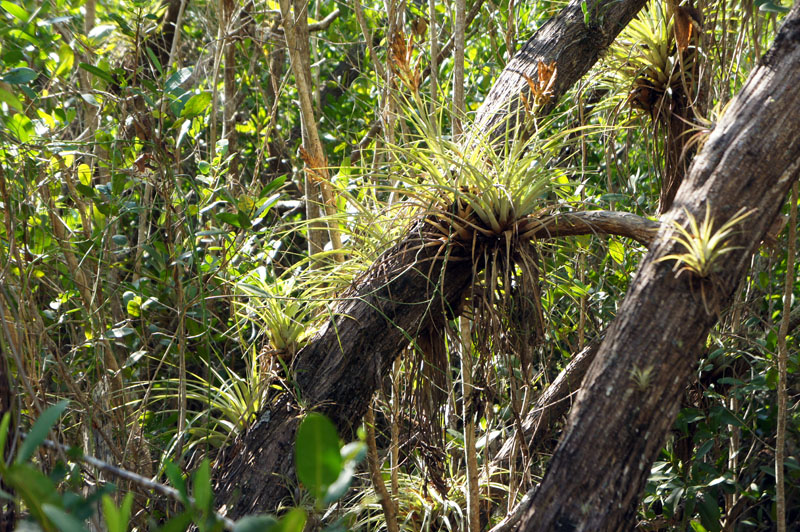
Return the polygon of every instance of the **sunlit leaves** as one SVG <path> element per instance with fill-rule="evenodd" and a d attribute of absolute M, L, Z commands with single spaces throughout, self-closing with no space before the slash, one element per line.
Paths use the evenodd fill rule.
<path fill-rule="evenodd" d="M 98 66 L 92 65 L 84 62 L 80 62 L 78 66 L 82 69 L 100 78 L 108 83 L 112 83 L 113 81 L 110 73 L 102 68 Z"/>
<path fill-rule="evenodd" d="M 21 101 L 11 92 L 7 91 L 0 86 L 0 103 L 4 103 L 14 110 L 18 112 L 23 112 L 23 107 Z"/>
<path fill-rule="evenodd" d="M 28 19 L 28 14 L 26 10 L 21 6 L 15 3 L 11 2 L 7 0 L 3 0 L 0 4 L 0 7 L 7 12 L 15 17 L 19 21 L 25 23 Z"/>
<path fill-rule="evenodd" d="M 52 72 L 53 76 L 58 77 L 64 76 L 69 74 L 73 68 L 74 64 L 74 54 L 70 46 L 66 44 L 62 44 L 57 55 L 57 61 L 53 61 L 48 65 Z"/>
<path fill-rule="evenodd" d="M 6 126 L 8 129 L 20 142 L 25 143 L 29 142 L 33 137 L 35 133 L 33 124 L 23 113 L 17 113 L 6 119 Z"/>
<path fill-rule="evenodd" d="M 211 101 L 211 94 L 208 92 L 200 92 L 200 93 L 192 95 L 184 105 L 180 113 L 181 117 L 189 119 L 199 115 L 204 114 L 208 111 L 208 107 Z"/>

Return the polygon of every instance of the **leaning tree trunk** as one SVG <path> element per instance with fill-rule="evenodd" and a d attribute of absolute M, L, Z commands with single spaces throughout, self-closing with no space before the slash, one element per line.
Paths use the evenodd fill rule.
<path fill-rule="evenodd" d="M 365 412 L 370 399 L 394 360 L 428 323 L 456 314 L 462 295 L 471 279 L 472 265 L 468 247 L 454 243 L 445 249 L 440 248 L 440 234 L 421 221 L 406 237 L 375 263 L 332 312 L 333 317 L 295 359 L 292 376 L 299 397 L 285 396 L 273 407 L 260 413 L 259 420 L 227 451 L 215 489 L 224 514 L 234 518 L 257 511 L 274 510 L 283 498 L 290 494 L 288 486 L 294 484 L 293 446 L 300 413 L 299 403 L 329 415 L 345 438 L 350 438 Z M 647 0 L 573 0 L 561 13 L 543 26 L 504 69 L 479 113 L 478 121 L 495 126 L 496 135 L 505 125 L 506 116 L 513 122 L 521 108 L 520 95 L 531 91 L 525 77 L 535 78 L 539 60 L 558 63 L 558 74 L 550 96 L 552 104 L 591 68 L 601 53 Z M 557 223 L 543 232 L 542 236 L 558 236 Z M 592 16 L 586 26 L 581 9 L 583 2 Z"/>
<path fill-rule="evenodd" d="M 717 319 L 719 309 L 729 305 L 752 254 L 772 223 L 800 169 L 800 137 L 797 133 L 800 111 L 800 5 L 794 5 L 774 43 L 698 154 L 666 217 L 687 227 L 687 212 L 701 220 L 708 206 L 717 228 L 744 208 L 752 213 L 726 245 L 736 248 L 718 261 L 719 270 L 703 278 L 689 270 L 676 277 L 673 260 L 660 261 L 664 256 L 687 251 L 674 241 L 675 228 L 664 226 L 643 262 L 627 296 L 584 381 L 563 436 L 544 479 L 531 502 L 520 530 L 632 530 L 636 506 L 651 467 L 678 413 L 680 397 L 702 350 L 706 337 Z"/>

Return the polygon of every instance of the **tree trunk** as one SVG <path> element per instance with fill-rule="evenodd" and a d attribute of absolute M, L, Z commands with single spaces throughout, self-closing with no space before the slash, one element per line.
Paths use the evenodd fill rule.
<path fill-rule="evenodd" d="M 704 278 L 688 270 L 677 276 L 673 270 L 674 260 L 658 261 L 666 255 L 685 252 L 673 239 L 675 228 L 662 228 L 639 272 L 584 381 L 563 437 L 523 520 L 520 530 L 632 530 L 636 505 L 650 469 L 678 413 L 680 397 L 711 327 L 717 322 L 718 310 L 729 304 L 754 251 L 772 223 L 800 169 L 800 138 L 795 131 L 800 117 L 800 5 L 794 5 L 770 51 L 766 54 L 709 138 L 702 152 L 697 156 L 666 217 L 687 227 L 687 212 L 701 220 L 709 206 L 716 228 L 744 208 L 752 212 L 725 245 L 736 247 L 718 262 L 719 270 Z"/>
<path fill-rule="evenodd" d="M 543 112 L 549 112 L 561 96 L 596 63 L 600 55 L 613 41 L 618 34 L 648 1 L 644 0 L 609 0 L 593 1 L 573 0 L 559 14 L 544 24 L 510 61 L 494 84 L 485 102 L 479 110 L 475 122 L 479 131 L 491 131 L 492 139 L 504 139 L 506 131 L 514 131 L 517 121 L 525 112 L 521 95 L 532 101 L 528 78 L 536 81 L 539 60 L 547 64 L 556 61 L 557 72 L 549 104 L 544 106 Z M 582 4 L 586 6 L 587 17 L 583 12 Z"/>
<path fill-rule="evenodd" d="M 284 396 L 270 409 L 261 412 L 259 419 L 220 459 L 220 474 L 215 489 L 223 513 L 235 519 L 251 512 L 276 510 L 281 500 L 292 493 L 289 486 L 295 485 L 293 446 L 301 412 L 300 404 L 328 415 L 346 440 L 352 437 L 374 392 L 394 360 L 429 323 L 457 315 L 462 296 L 471 280 L 472 265 L 469 245 L 463 247 L 452 241 L 444 248 L 439 233 L 421 221 L 398 243 L 371 267 L 332 312 L 333 317 L 295 358 L 292 374 L 299 397 Z M 595 63 L 600 53 L 647 1 L 643 0 L 609 0 L 586 2 L 590 13 L 598 15 L 588 27 L 584 23 L 579 0 L 574 0 L 561 13 L 538 31 L 507 66 L 478 115 L 498 125 L 510 109 L 519 109 L 518 97 L 521 90 L 527 90 L 527 82 L 518 72 L 536 72 L 536 59 L 557 60 L 560 72 L 551 97 L 553 103 Z M 558 219 L 551 226 L 530 230 L 545 237 L 558 236 Z M 604 232 L 584 223 L 584 233 Z"/>

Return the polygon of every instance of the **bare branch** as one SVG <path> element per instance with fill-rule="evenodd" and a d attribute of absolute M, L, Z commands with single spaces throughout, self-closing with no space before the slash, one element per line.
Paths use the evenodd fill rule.
<path fill-rule="evenodd" d="M 523 232 L 527 236 L 538 239 L 542 239 L 591 234 L 604 234 L 621 236 L 631 238 L 645 245 L 649 245 L 652 241 L 661 227 L 660 223 L 631 213 L 601 210 L 595 211 L 581 211 L 569 213 L 557 213 L 541 219 L 531 218 Z"/>

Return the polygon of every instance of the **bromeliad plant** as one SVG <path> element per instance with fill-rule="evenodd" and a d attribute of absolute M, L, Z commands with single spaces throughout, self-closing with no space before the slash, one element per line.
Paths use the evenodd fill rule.
<path fill-rule="evenodd" d="M 679 277 L 683 272 L 690 272 L 701 278 L 707 278 L 717 271 L 719 267 L 719 258 L 723 255 L 738 248 L 727 244 L 728 240 L 735 230 L 735 226 L 749 216 L 753 212 L 742 209 L 715 231 L 713 230 L 714 220 L 710 214 L 710 207 L 707 203 L 704 221 L 699 226 L 693 215 L 684 209 L 689 222 L 689 229 L 673 220 L 672 224 L 679 234 L 672 235 L 672 239 L 683 247 L 687 252 L 670 254 L 660 258 L 657 262 L 675 260 L 674 270 Z"/>
<path fill-rule="evenodd" d="M 718 271 L 720 266 L 719 261 L 722 256 L 739 247 L 728 245 L 728 241 L 735 230 L 735 226 L 749 216 L 753 212 L 742 209 L 715 231 L 713 230 L 714 220 L 710 214 L 710 206 L 706 203 L 706 213 L 703 222 L 698 225 L 697 221 L 691 213 L 684 209 L 688 219 L 689 229 L 672 219 L 672 224 L 677 232 L 671 238 L 686 250 L 684 253 L 675 253 L 659 258 L 657 262 L 671 260 L 675 261 L 673 269 L 677 278 L 684 272 L 689 272 L 702 280 L 710 279 L 714 283 L 714 274 Z M 709 314 L 717 308 L 713 298 L 710 306 L 705 283 L 700 283 L 700 290 L 702 301 L 705 309 Z"/>
<path fill-rule="evenodd" d="M 407 117 L 416 130 L 417 140 L 404 146 L 390 146 L 390 152 L 400 164 L 400 174 L 406 176 L 421 176 L 422 182 L 408 177 L 400 179 L 410 186 L 404 190 L 426 213 L 431 214 L 441 222 L 436 226 L 447 236 L 455 236 L 460 240 L 468 240 L 475 235 L 487 237 L 498 236 L 507 231 L 515 232 L 528 217 L 543 213 L 549 207 L 546 198 L 556 178 L 561 178 L 563 174 L 554 163 L 554 156 L 574 130 L 557 130 L 552 136 L 533 135 L 524 142 L 503 142 L 499 147 L 484 134 L 473 134 L 458 142 L 444 134 L 439 126 L 422 113 L 409 110 Z M 555 119 L 536 128 L 544 131 Z"/>
<path fill-rule="evenodd" d="M 681 56 L 696 41 L 701 29 L 700 25 L 702 17 L 697 10 L 688 6 L 678 6 L 673 2 L 657 2 L 651 4 L 625 28 L 610 49 L 607 76 L 621 86 L 630 88 L 628 99 L 633 105 L 644 110 L 654 118 L 667 116 L 671 109 L 672 90 L 677 90 L 687 81 L 685 77 L 691 73 L 690 56 Z"/>
<path fill-rule="evenodd" d="M 309 295 L 297 294 L 304 287 L 296 286 L 295 277 L 269 280 L 265 268 L 259 266 L 244 279 L 235 284 L 237 292 L 248 298 L 239 304 L 239 316 L 245 322 L 252 321 L 260 326 L 266 336 L 267 343 L 265 352 L 284 358 L 291 358 L 303 346 L 311 331 L 311 319 L 316 308 L 308 302 L 314 299 Z"/>

